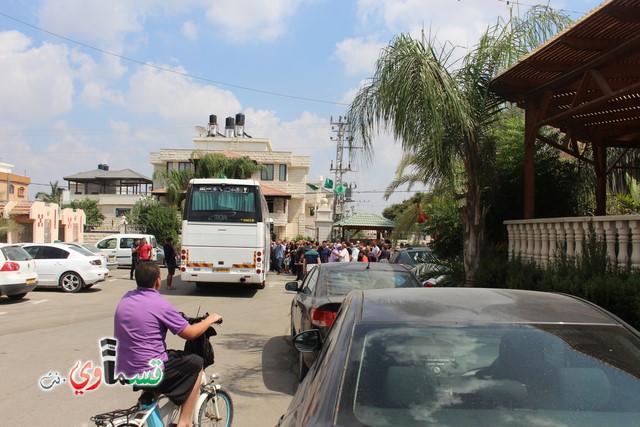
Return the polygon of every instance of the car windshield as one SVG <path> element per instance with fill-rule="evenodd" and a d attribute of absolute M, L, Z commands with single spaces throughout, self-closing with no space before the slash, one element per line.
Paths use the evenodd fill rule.
<path fill-rule="evenodd" d="M 5 246 L 0 249 L 7 260 L 12 261 L 24 261 L 32 259 L 31 255 L 27 252 L 21 247 L 17 246 Z"/>
<path fill-rule="evenodd" d="M 474 427 L 515 426 L 640 426 L 640 340 L 621 327 L 596 325 L 545 325 L 498 327 L 391 327 L 387 325 L 359 326 L 351 350 L 338 421 L 339 425 L 391 426 L 465 426 Z"/>
<path fill-rule="evenodd" d="M 69 249 L 70 249 L 86 256 L 95 256 L 95 254 L 83 247 L 72 245 L 68 245 Z"/>
<path fill-rule="evenodd" d="M 333 270 L 327 269 L 324 273 L 324 283 L 326 295 L 333 296 L 346 295 L 351 291 L 355 290 L 397 288 L 406 287 L 420 287 L 420 284 L 412 273 L 408 271 L 381 270 L 367 269 L 363 267 L 362 269 L 350 270 Z"/>

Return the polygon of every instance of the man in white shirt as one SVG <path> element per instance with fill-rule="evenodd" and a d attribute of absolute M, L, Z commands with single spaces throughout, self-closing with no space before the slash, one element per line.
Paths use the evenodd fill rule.
<path fill-rule="evenodd" d="M 353 262 L 357 262 L 359 253 L 359 249 L 358 246 L 360 242 L 358 240 L 355 245 L 351 243 L 350 245 L 352 246 L 351 257 L 351 261 Z"/>
<path fill-rule="evenodd" d="M 343 245 L 339 244 L 340 258 L 341 258 L 340 261 L 343 262 L 348 262 L 350 261 L 349 257 L 349 253 L 346 247 L 346 245 Z"/>

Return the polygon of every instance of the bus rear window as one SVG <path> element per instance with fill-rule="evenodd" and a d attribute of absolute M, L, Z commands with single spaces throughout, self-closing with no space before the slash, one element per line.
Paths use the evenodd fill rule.
<path fill-rule="evenodd" d="M 241 185 L 224 185 L 198 184 L 190 187 L 185 205 L 184 219 L 188 221 L 211 222 L 254 223 L 262 220 L 258 203 L 259 199 L 256 187 Z"/>

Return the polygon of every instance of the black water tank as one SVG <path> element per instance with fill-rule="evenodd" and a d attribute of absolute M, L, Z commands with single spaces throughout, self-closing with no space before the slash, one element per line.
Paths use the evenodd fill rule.
<path fill-rule="evenodd" d="M 215 115 L 210 115 L 209 118 L 209 124 L 212 125 L 217 125 L 217 116 Z"/>
<path fill-rule="evenodd" d="M 226 120 L 225 128 L 228 129 L 234 129 L 235 127 L 234 118 L 232 117 L 227 117 Z"/>
<path fill-rule="evenodd" d="M 241 113 L 237 113 L 235 117 L 235 121 L 236 125 L 240 126 L 244 126 L 245 122 L 245 115 Z"/>

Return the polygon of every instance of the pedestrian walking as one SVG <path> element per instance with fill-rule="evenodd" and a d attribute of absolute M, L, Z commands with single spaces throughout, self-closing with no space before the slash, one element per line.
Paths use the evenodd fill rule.
<path fill-rule="evenodd" d="M 176 288 L 172 286 L 172 279 L 176 269 L 177 263 L 177 254 L 173 245 L 173 241 L 172 237 L 167 237 L 163 246 L 163 248 L 165 255 L 165 265 L 167 269 L 166 288 L 168 290 L 175 290 Z"/>

